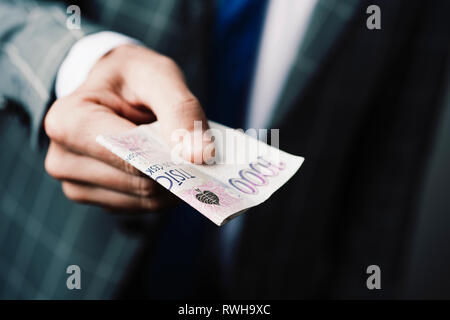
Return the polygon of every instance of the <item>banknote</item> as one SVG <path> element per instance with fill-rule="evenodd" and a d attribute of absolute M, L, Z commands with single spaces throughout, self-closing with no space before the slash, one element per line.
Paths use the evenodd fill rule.
<path fill-rule="evenodd" d="M 159 122 L 139 126 L 129 131 L 119 134 L 99 135 L 96 140 L 101 145 L 159 183 L 198 211 L 217 225 L 221 226 L 249 209 L 258 205 L 265 201 L 297 172 L 304 161 L 303 157 L 289 154 L 239 130 L 235 130 L 214 122 L 210 121 L 210 135 L 214 138 L 215 148 L 215 164 L 196 164 L 183 160 L 161 136 Z"/>

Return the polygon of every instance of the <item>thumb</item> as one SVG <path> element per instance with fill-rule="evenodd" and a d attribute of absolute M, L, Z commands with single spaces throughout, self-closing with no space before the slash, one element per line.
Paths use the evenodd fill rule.
<path fill-rule="evenodd" d="M 160 124 L 162 134 L 167 142 L 173 147 L 178 146 L 182 143 L 181 152 L 184 159 L 196 163 L 210 163 L 215 155 L 214 143 L 207 131 L 209 127 L 206 116 L 198 100 L 190 91 L 185 82 L 182 72 L 172 60 L 166 57 L 158 55 L 152 62 L 148 64 L 151 68 L 134 69 L 135 73 L 133 77 L 127 77 L 128 86 L 133 92 L 135 97 L 145 106 L 152 110 Z"/>
<path fill-rule="evenodd" d="M 208 121 L 202 108 L 198 100 L 193 95 L 175 104 L 167 105 L 161 112 L 154 111 L 160 124 L 161 132 L 168 143 L 174 148 L 179 148 L 181 155 L 185 160 L 198 164 L 205 163 L 209 163 L 214 159 L 215 153 L 214 141 L 210 133 L 209 129 Z"/>

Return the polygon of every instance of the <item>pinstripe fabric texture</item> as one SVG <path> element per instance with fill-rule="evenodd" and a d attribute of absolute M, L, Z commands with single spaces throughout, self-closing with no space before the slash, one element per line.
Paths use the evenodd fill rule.
<path fill-rule="evenodd" d="M 294 102 L 303 92 L 306 85 L 313 75 L 317 70 L 327 54 L 339 38 L 345 26 L 361 3 L 356 0 L 320 0 L 313 12 L 310 25 L 309 25 L 302 43 L 297 54 L 294 64 L 291 70 L 277 105 L 271 118 L 272 125 L 279 125 L 289 108 Z"/>
<path fill-rule="evenodd" d="M 68 30 L 65 26 L 65 4 L 50 2 L 0 0 L 0 100 L 4 102 L 0 116 L 0 258 L 0 298 L 109 298 L 114 296 L 115 290 L 140 242 L 139 238 L 126 235 L 120 231 L 111 216 L 94 207 L 78 205 L 67 200 L 61 192 L 59 183 L 49 177 L 44 169 L 45 148 L 39 148 L 37 142 L 45 110 L 52 101 L 52 93 L 56 71 L 73 43 L 85 34 L 101 30 L 113 30 L 135 37 L 150 47 L 175 59 L 184 71 L 189 85 L 202 101 L 207 49 L 207 27 L 211 17 L 210 3 L 197 0 L 103 0 L 81 2 L 82 30 Z M 284 113 L 299 90 L 298 83 L 305 82 L 315 69 L 322 56 L 350 15 L 356 1 L 342 0 L 338 1 L 320 1 L 296 64 L 280 101 L 280 109 Z M 83 289 L 70 291 L 66 287 L 66 266 L 77 263 L 82 269 Z M 337 32 L 323 33 L 324 20 L 331 21 Z M 314 40 L 318 33 L 322 38 L 320 43 Z M 33 148 L 29 145 L 30 135 Z"/>

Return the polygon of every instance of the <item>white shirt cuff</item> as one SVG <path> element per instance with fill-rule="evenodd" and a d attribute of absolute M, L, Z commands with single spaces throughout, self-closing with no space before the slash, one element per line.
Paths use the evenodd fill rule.
<path fill-rule="evenodd" d="M 74 44 L 58 70 L 56 78 L 55 89 L 56 97 L 60 98 L 68 95 L 75 91 L 84 81 L 92 68 L 98 60 L 111 50 L 119 46 L 126 44 L 140 44 L 140 42 L 134 39 L 118 33 L 107 31 L 97 32 L 83 37 Z"/>

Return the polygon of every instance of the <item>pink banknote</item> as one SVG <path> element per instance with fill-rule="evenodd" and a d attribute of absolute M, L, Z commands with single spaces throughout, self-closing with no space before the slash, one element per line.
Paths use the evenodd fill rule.
<path fill-rule="evenodd" d="M 215 138 L 216 151 L 214 164 L 194 164 L 183 160 L 174 153 L 174 147 L 170 148 L 160 135 L 158 122 L 140 126 L 127 132 L 111 135 L 101 135 L 96 138 L 97 142 L 153 179 L 187 203 L 216 224 L 220 226 L 250 208 L 258 205 L 266 200 L 295 174 L 304 161 L 303 157 L 291 155 L 254 138 L 244 133 L 210 121 L 210 134 Z"/>

